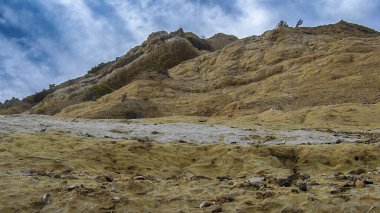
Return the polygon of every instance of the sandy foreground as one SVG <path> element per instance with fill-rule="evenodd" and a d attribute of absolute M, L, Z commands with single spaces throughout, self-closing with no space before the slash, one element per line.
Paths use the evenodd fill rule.
<path fill-rule="evenodd" d="M 369 130 L 361 132 L 305 129 L 283 130 L 256 128 L 242 128 L 208 124 L 204 121 L 197 123 L 169 123 L 123 120 L 89 120 L 54 118 L 46 116 L 0 116 L 0 212 L 380 212 L 380 173 L 379 130 Z"/>

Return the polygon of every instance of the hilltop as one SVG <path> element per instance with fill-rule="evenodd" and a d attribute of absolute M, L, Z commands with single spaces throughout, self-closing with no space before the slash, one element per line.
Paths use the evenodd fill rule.
<path fill-rule="evenodd" d="M 113 61 L 99 64 L 83 76 L 50 88 L 13 104 L 8 103 L 1 112 L 5 114 L 22 112 L 70 117 L 91 118 L 148 118 L 171 117 L 175 119 L 187 119 L 191 116 L 205 116 L 217 123 L 233 122 L 240 124 L 249 124 L 268 125 L 285 127 L 292 126 L 323 128 L 331 127 L 354 128 L 368 128 L 380 126 L 380 37 L 380 33 L 366 27 L 341 21 L 335 24 L 316 27 L 280 28 L 268 31 L 259 36 L 255 36 L 239 39 L 231 35 L 219 34 L 205 40 L 190 32 L 178 31 L 170 33 L 164 31 L 152 33 L 142 44 L 132 49 L 126 54 Z"/>

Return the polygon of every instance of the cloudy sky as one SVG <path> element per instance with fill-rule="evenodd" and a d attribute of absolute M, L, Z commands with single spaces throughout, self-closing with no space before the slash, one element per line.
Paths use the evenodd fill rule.
<path fill-rule="evenodd" d="M 279 20 L 283 19 L 293 26 L 300 17 L 304 20 L 304 26 L 313 26 L 337 22 L 341 19 L 369 26 L 380 31 L 380 0 L 315 0 L 311 1 L 299 0 L 139 0 L 0 0 L 0 101 L 13 97 L 21 98 L 47 87 L 51 83 L 57 83 L 83 75 L 87 70 L 101 62 L 109 61 L 125 53 L 128 49 L 141 43 L 150 32 L 160 30 L 173 31 L 181 27 L 185 29 L 207 37 L 219 32 L 236 35 L 240 38 L 255 34 L 256 35 L 273 28 Z"/>

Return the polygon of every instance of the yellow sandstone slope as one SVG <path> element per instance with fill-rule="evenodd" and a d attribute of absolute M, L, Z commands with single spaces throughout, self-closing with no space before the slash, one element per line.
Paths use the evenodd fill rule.
<path fill-rule="evenodd" d="M 169 120 L 193 121 L 192 116 L 206 116 L 215 123 L 228 123 L 236 125 L 261 125 L 278 127 L 351 128 L 380 128 L 380 33 L 366 27 L 341 21 L 335 24 L 308 28 L 281 28 L 268 31 L 261 35 L 240 39 L 230 35 L 219 34 L 207 39 L 203 39 L 192 33 L 180 30 L 170 33 L 164 31 L 153 33 L 140 45 L 132 49 L 125 55 L 113 61 L 100 64 L 90 70 L 87 74 L 26 98 L 19 102 L 12 100 L 5 109 L 0 110 L 0 114 L 18 113 L 22 112 L 53 115 L 68 117 L 99 118 L 161 118 L 162 121 Z"/>
<path fill-rule="evenodd" d="M 217 51 L 207 53 L 183 62 L 167 71 L 167 75 L 162 77 L 154 74 L 149 78 L 134 80 L 117 90 L 96 100 L 72 105 L 62 110 L 58 115 L 68 117 L 103 118 L 127 118 L 133 115 L 137 117 L 152 117 L 177 115 L 216 116 L 229 117 L 229 120 L 237 120 L 243 122 L 264 124 L 321 127 L 380 127 L 380 40 L 379 33 L 365 27 L 344 22 L 313 28 L 285 28 L 269 31 L 258 37 L 249 37 L 235 42 Z"/>

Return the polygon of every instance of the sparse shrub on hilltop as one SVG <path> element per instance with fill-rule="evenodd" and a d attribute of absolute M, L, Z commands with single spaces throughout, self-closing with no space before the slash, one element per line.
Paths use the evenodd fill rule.
<path fill-rule="evenodd" d="M 281 21 L 277 24 L 276 28 L 278 29 L 282 28 L 286 28 L 290 26 L 287 24 L 288 23 L 283 20 L 279 20 Z"/>
<path fill-rule="evenodd" d="M 297 22 L 295 27 L 297 28 L 303 24 L 303 20 L 301 19 L 299 19 L 298 22 Z"/>

